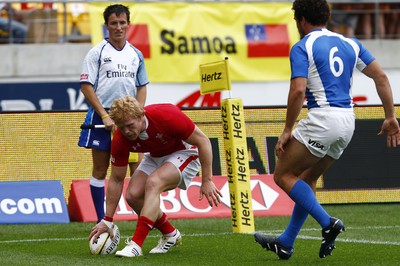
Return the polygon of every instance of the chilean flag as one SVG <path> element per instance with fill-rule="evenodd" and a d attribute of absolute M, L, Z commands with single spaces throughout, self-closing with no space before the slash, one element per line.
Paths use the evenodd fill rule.
<path fill-rule="evenodd" d="M 290 44 L 287 26 L 286 24 L 246 24 L 245 27 L 246 37 L 248 45 L 247 44 L 248 52 L 248 57 L 288 57 L 290 50 Z"/>
<path fill-rule="evenodd" d="M 127 38 L 129 42 L 141 51 L 145 59 L 146 58 L 150 58 L 150 45 L 149 36 L 148 25 L 146 24 L 131 24 L 127 33 Z"/>

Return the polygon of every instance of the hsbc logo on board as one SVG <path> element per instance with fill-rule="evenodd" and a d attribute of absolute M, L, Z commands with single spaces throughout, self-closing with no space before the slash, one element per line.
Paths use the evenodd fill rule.
<path fill-rule="evenodd" d="M 268 210 L 272 207 L 274 203 L 279 196 L 279 193 L 264 183 L 260 180 L 251 180 L 250 186 L 251 185 L 252 197 L 252 205 L 253 211 Z M 230 207 L 229 194 L 229 184 L 227 183 L 222 187 L 221 192 L 223 195 L 222 202 L 228 207 Z M 259 195 L 258 200 L 253 197 L 257 195 Z"/>
<path fill-rule="evenodd" d="M 216 186 L 222 192 L 221 204 L 216 207 L 210 207 L 206 199 L 199 200 L 201 183 L 201 177 L 196 176 L 186 191 L 178 188 L 162 193 L 160 197 L 160 208 L 172 219 L 199 218 L 216 218 L 231 217 L 229 182 L 226 176 L 213 176 L 213 181 Z M 250 185 L 252 192 L 252 205 L 255 216 L 287 216 L 291 215 L 294 205 L 294 203 L 287 194 L 276 185 L 272 175 L 251 175 Z M 76 221 L 91 222 L 95 222 L 97 218 L 94 206 L 90 197 L 89 180 L 73 180 L 71 187 L 68 206 L 71 220 Z M 114 221 L 137 220 L 138 216 L 133 211 L 126 201 L 125 197 L 128 184 L 130 179 L 126 178 L 124 182 L 124 188 L 114 216 Z M 106 188 L 108 185 L 108 180 L 106 180 Z"/>
<path fill-rule="evenodd" d="M 227 217 L 231 216 L 229 183 L 226 177 L 218 176 L 213 178 L 213 181 L 220 190 L 222 194 L 221 203 L 218 207 L 210 207 L 205 199 L 199 202 L 199 193 L 201 185 L 201 178 L 197 176 L 186 190 L 177 189 L 162 193 L 160 197 L 161 201 L 161 208 L 163 212 L 167 213 L 170 218 L 185 218 L 220 217 Z M 250 185 L 252 193 L 252 204 L 254 215 L 290 215 L 294 205 L 293 201 L 274 183 L 272 175 L 260 175 L 251 177 Z M 123 194 L 120 199 L 116 213 L 114 218 L 123 220 L 123 217 L 132 216 L 133 212 L 125 200 Z"/>

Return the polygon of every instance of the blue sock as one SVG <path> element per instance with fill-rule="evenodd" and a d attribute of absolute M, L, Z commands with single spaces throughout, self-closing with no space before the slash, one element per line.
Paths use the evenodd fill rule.
<path fill-rule="evenodd" d="M 279 241 L 283 246 L 288 247 L 294 247 L 294 243 L 297 236 L 301 228 L 306 220 L 308 216 L 308 212 L 302 207 L 298 204 L 295 204 L 289 224 L 285 230 L 278 238 Z"/>
<path fill-rule="evenodd" d="M 98 180 L 92 177 L 90 181 L 90 189 L 92 198 L 95 208 L 97 216 L 97 223 L 101 221 L 103 218 L 105 214 L 104 209 L 104 200 L 105 196 L 104 187 L 104 180 Z"/>
<path fill-rule="evenodd" d="M 330 216 L 323 208 L 317 200 L 312 189 L 306 182 L 302 180 L 298 180 L 292 188 L 289 194 L 290 198 L 297 204 L 301 206 L 320 224 L 322 228 L 327 228 L 330 224 Z"/>

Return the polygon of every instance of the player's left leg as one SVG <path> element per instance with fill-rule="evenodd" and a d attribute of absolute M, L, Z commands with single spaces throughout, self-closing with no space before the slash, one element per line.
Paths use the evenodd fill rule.
<path fill-rule="evenodd" d="M 200 167 L 199 161 L 197 157 L 197 151 L 191 150 L 183 150 L 170 155 L 166 160 L 170 163 L 174 165 L 176 169 L 180 169 L 181 175 L 180 181 L 177 185 L 182 189 L 186 190 L 192 180 L 196 175 L 199 171 Z M 155 246 L 149 253 L 166 253 L 172 247 L 181 245 L 182 241 L 182 237 L 180 232 L 169 222 L 165 213 L 162 213 L 162 215 L 155 223 L 154 228 L 158 229 L 162 234 L 162 235 L 156 247 Z"/>
<path fill-rule="evenodd" d="M 256 241 L 263 247 L 276 253 L 280 259 L 289 259 L 295 249 L 293 249 L 295 240 L 300 230 L 312 208 L 316 200 L 312 189 L 306 182 L 300 178 L 309 169 L 318 163 L 321 159 L 311 154 L 305 146 L 294 138 L 292 138 L 285 146 L 285 150 L 278 159 L 274 174 L 274 181 L 294 200 L 295 205 L 290 222 L 284 233 L 277 238 L 255 236 Z M 324 213 L 322 206 L 319 210 L 319 212 Z M 330 216 L 326 213 L 328 221 Z M 276 247 L 274 248 L 267 248 L 269 247 Z"/>
<path fill-rule="evenodd" d="M 97 217 L 97 223 L 103 219 L 105 213 L 104 211 L 105 185 L 105 181 L 107 170 L 109 166 L 109 160 L 110 156 L 109 151 L 92 148 L 92 157 L 93 165 L 92 176 L 90 180 L 90 189 L 93 202 L 96 211 Z"/>
<path fill-rule="evenodd" d="M 299 178 L 306 170 L 317 165 L 321 159 L 311 154 L 307 147 L 294 138 L 292 138 L 285 147 L 285 150 L 279 158 L 274 173 L 274 180 L 277 184 L 280 187 L 287 193 L 294 202 L 302 207 L 318 221 L 321 225 L 323 229 L 330 224 L 330 217 L 318 202 L 311 187 L 303 180 Z"/>
<path fill-rule="evenodd" d="M 283 233 L 278 237 L 279 242 L 285 246 L 294 247 L 294 243 L 297 236 L 308 216 L 308 212 L 302 207 L 298 204 L 295 204 L 292 214 L 291 219 L 287 227 Z M 313 166 L 303 172 L 299 177 L 307 183 L 311 188 L 315 195 L 317 181 L 322 174 L 332 165 L 335 160 L 328 156 L 325 156 Z"/>
<path fill-rule="evenodd" d="M 145 185 L 148 175 L 144 172 L 139 170 L 134 173 L 134 174 L 129 180 L 128 186 L 127 188 L 125 197 L 128 204 L 139 217 L 144 204 Z"/>
<path fill-rule="evenodd" d="M 299 169 L 296 165 L 306 165 L 314 160 L 312 158 L 317 158 L 310 153 L 305 146 L 304 146 L 294 139 L 288 146 L 282 158 L 280 158 L 280 165 L 285 164 L 285 166 L 280 168 L 278 162 L 274 177 L 278 185 L 287 192 L 290 197 L 295 203 L 299 205 L 317 221 L 321 226 L 323 239 L 320 250 L 319 255 L 322 259 L 333 252 L 332 251 L 335 247 L 335 240 L 338 234 L 345 230 L 343 223 L 338 219 L 330 216 L 317 200 L 314 192 L 316 179 L 312 181 L 311 186 L 304 180 L 299 178 L 293 182 L 297 174 Z M 322 173 L 333 164 L 334 160 L 331 156 L 326 156 L 321 160 L 317 161 L 310 169 L 318 173 Z M 302 152 L 302 155 L 292 156 L 297 152 Z M 298 220 L 297 227 L 305 221 Z M 290 234 L 294 234 L 296 232 L 290 232 Z"/>
<path fill-rule="evenodd" d="M 142 251 L 141 248 L 149 232 L 154 226 L 159 217 L 162 217 L 162 213 L 160 207 L 160 195 L 163 191 L 167 191 L 176 188 L 180 181 L 180 173 L 174 165 L 168 162 L 163 164 L 149 175 L 145 174 L 142 170 L 138 169 L 132 177 L 127 189 L 127 194 L 130 193 L 130 201 L 135 195 L 131 192 L 135 190 L 135 184 L 137 184 L 139 179 L 144 195 L 143 205 L 140 212 L 137 224 L 137 226 L 132 238 L 124 249 L 116 253 L 117 256 L 133 257 L 142 255 Z M 147 179 L 142 177 L 147 176 Z"/>
<path fill-rule="evenodd" d="M 312 167 L 316 167 L 315 169 L 325 169 L 321 166 L 317 167 L 320 161 L 324 162 L 329 166 L 332 162 L 328 159 L 323 160 L 311 154 L 307 147 L 293 137 L 285 146 L 285 151 L 279 158 L 274 173 L 274 181 L 290 196 L 297 206 L 294 210 L 294 215 L 292 218 L 287 231 L 279 238 L 275 241 L 282 247 L 279 250 L 267 249 L 277 253 L 281 259 L 289 259 L 293 252 L 294 241 L 300 229 L 304 223 L 309 213 L 321 224 L 322 228 L 329 226 L 330 222 L 330 215 L 324 210 L 315 197 L 313 189 L 307 182 L 310 182 L 311 178 L 304 180 L 299 177 L 305 178 L 308 169 L 312 169 Z M 291 251 L 287 255 L 282 257 L 281 251 Z"/>

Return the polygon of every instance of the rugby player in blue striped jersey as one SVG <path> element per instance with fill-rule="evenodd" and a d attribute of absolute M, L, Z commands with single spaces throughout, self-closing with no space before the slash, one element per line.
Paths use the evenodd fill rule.
<path fill-rule="evenodd" d="M 294 16 L 301 39 L 292 48 L 290 53 L 291 77 L 285 126 L 275 148 L 278 159 L 274 174 L 274 180 L 290 197 L 295 203 L 290 222 L 285 231 L 277 237 L 268 237 L 259 233 L 255 233 L 255 240 L 264 248 L 277 254 L 280 259 L 288 259 L 293 255 L 295 239 L 309 214 L 319 223 L 322 229 L 322 242 L 319 253 L 320 259 L 330 255 L 335 247 L 335 239 L 345 228 L 343 222 L 327 213 L 315 197 L 317 180 L 341 155 L 351 140 L 355 127 L 355 117 L 351 92 L 353 73 L 356 68 L 374 81 L 376 89 L 383 106 L 385 117 L 378 135 L 386 135 L 388 148 L 400 145 L 400 129 L 395 114 L 391 87 L 388 78 L 373 56 L 357 39 L 344 37 L 325 28 L 330 16 L 330 9 L 326 0 L 295 0 L 292 6 Z M 293 131 L 294 126 L 304 103 L 306 97 L 308 111 L 306 119 L 301 119 Z"/>

